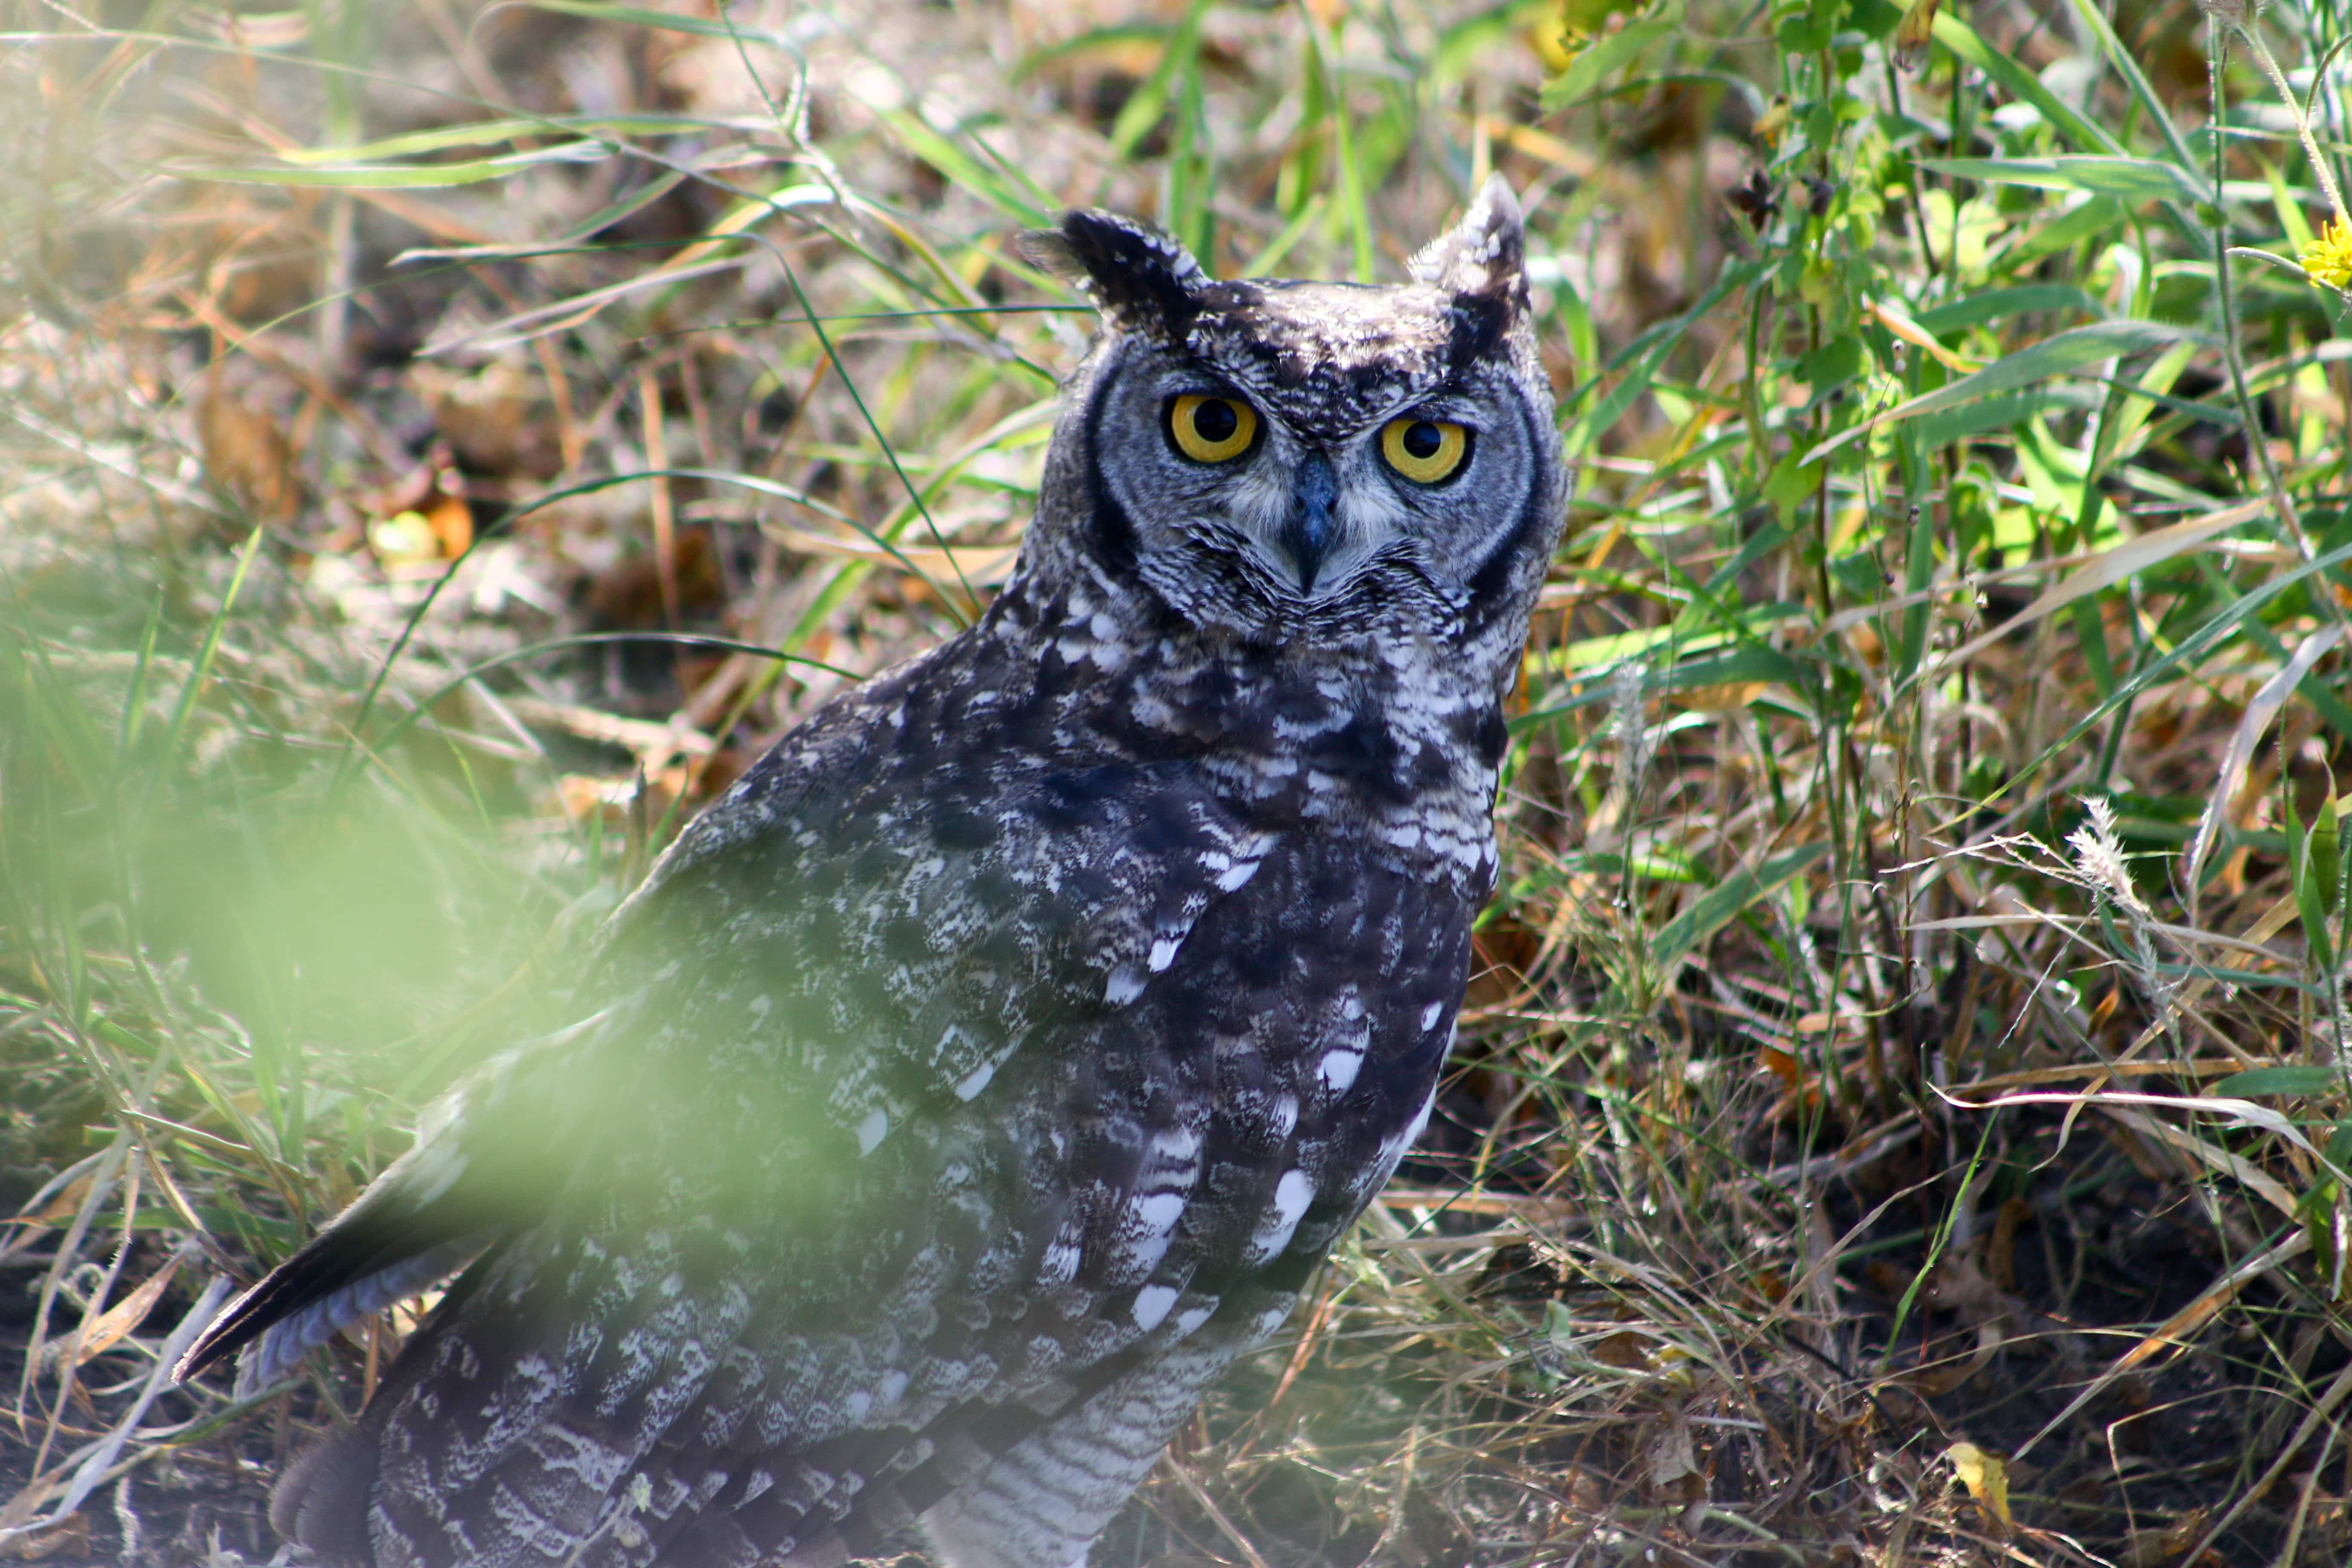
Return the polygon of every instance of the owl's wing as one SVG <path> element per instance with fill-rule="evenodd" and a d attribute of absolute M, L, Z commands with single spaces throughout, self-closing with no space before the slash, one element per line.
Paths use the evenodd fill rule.
<path fill-rule="evenodd" d="M 557 1144 L 579 1130 L 581 1106 L 569 1117 L 553 1117 L 541 1090 L 546 1079 L 562 1077 L 562 1060 L 587 1034 L 612 1026 L 628 1008 L 614 1005 L 570 1028 L 502 1051 L 425 1112 L 414 1143 L 330 1225 L 263 1279 L 229 1303 L 184 1354 L 174 1373 L 182 1381 L 241 1351 L 237 1385 L 240 1397 L 266 1388 L 343 1329 L 456 1273 L 520 1219 L 541 1210 L 557 1191 Z"/>
<path fill-rule="evenodd" d="M 1182 767 L 1102 759 L 1049 768 L 951 739 L 957 720 L 901 679 L 814 721 L 695 825 L 614 923 L 604 966 L 610 1005 L 573 1037 L 511 1054 L 457 1093 L 453 1112 L 335 1225 L 240 1301 L 192 1354 L 186 1371 L 256 1338 L 273 1369 L 352 1317 L 484 1250 L 404 1352 L 361 1422 L 288 1479 L 275 1512 L 304 1543 L 365 1560 L 372 1537 L 400 1561 L 495 1563 L 597 1551 L 641 1562 L 721 1487 L 761 1553 L 862 1516 L 856 1492 L 887 1472 L 939 1459 L 929 1429 L 972 1400 L 1008 1413 L 976 1451 L 1019 1439 L 1026 1410 L 1062 1403 L 1122 1347 L 1066 1323 L 1067 1344 L 1034 1328 L 1009 1352 L 986 1306 L 1034 1274 L 1064 1205 L 1065 1114 L 1092 1092 L 1079 1082 L 1040 1094 L 1035 1073 L 1060 1071 L 1066 1037 L 1118 1013 L 1172 959 L 1204 909 L 1247 880 L 1271 841 L 1234 822 Z M 729 1453 L 762 1458 L 752 1468 L 709 1463 Z M 1079 1380 L 1049 1388 L 1056 1361 Z"/>

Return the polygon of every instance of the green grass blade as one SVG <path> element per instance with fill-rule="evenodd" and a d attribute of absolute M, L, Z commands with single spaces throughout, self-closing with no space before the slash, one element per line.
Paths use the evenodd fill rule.
<path fill-rule="evenodd" d="M 1652 942 L 1652 958 L 1658 973 L 1664 976 L 1700 945 L 1757 901 L 1778 891 L 1829 853 L 1830 844 L 1822 840 L 1780 853 L 1753 867 L 1742 865 L 1662 927 Z"/>
<path fill-rule="evenodd" d="M 261 549 L 266 531 L 264 527 L 257 524 L 241 547 L 231 579 L 208 625 L 189 674 L 179 693 L 145 791 L 143 811 L 152 808 L 178 754 L 199 695 L 208 680 L 229 617 L 247 575 Z"/>
<path fill-rule="evenodd" d="M 2011 354 L 1951 384 L 1912 398 L 1814 447 L 1802 459 L 1807 465 L 1819 462 L 1840 448 L 1882 426 L 2024 386 L 2110 360 L 2176 342 L 2188 334 L 2187 330 L 2155 321 L 2110 321 L 2066 330 Z"/>
<path fill-rule="evenodd" d="M 1193 68 L 1199 52 L 1202 29 L 1212 0 L 1192 0 L 1156 62 L 1150 75 L 1139 85 L 1117 115 L 1108 136 L 1114 159 L 1126 159 L 1165 113 L 1178 72 Z"/>
<path fill-rule="evenodd" d="M 2149 159 L 2104 156 L 2071 155 L 2042 158 L 1931 158 L 1918 160 L 1921 167 L 1950 176 L 2043 189 L 2075 191 L 2108 195 L 2129 202 L 2148 201 L 2197 202 L 2206 191 L 2176 164 Z"/>

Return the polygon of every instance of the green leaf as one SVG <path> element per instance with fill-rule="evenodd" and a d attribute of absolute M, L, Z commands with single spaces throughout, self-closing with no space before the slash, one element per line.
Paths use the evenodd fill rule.
<path fill-rule="evenodd" d="M 2129 50 L 2123 46 L 2099 5 L 2088 0 L 2074 0 L 2074 8 L 2087 31 L 2096 39 L 2113 69 L 2126 81 L 2138 103 L 2145 121 L 2158 128 L 2167 139 L 2175 162 L 2183 169 L 2200 168 L 2200 161 L 2178 124 L 2169 105 L 2157 93 Z"/>
<path fill-rule="evenodd" d="M 992 170 L 910 111 L 892 110 L 879 116 L 908 150 L 935 167 L 952 183 L 985 199 L 1012 220 L 1030 227 L 1046 226 L 1054 220 L 1052 212 L 1013 187 Z"/>
<path fill-rule="evenodd" d="M 1794 377 L 1817 393 L 1857 377 L 1864 369 L 1862 340 L 1856 335 L 1838 335 L 1801 358 L 1793 369 Z"/>
<path fill-rule="evenodd" d="M 1662 0 L 1651 15 L 1629 23 L 1579 53 L 1560 76 L 1544 88 L 1541 105 L 1549 111 L 1572 106 L 1594 95 L 1613 74 L 1635 62 L 1654 42 L 1682 29 L 1685 15 L 1684 0 Z"/>
<path fill-rule="evenodd" d="M 2074 144 L 2090 152 L 2116 154 L 2124 149 L 2114 137 L 2046 87 L 2037 76 L 2011 56 L 1990 46 L 1967 24 L 1947 10 L 1936 16 L 1933 24 L 1934 37 L 1960 60 L 1985 72 L 2011 97 L 2032 105 Z"/>
<path fill-rule="evenodd" d="M 1655 688 L 1645 686 L 1645 689 L 1685 691 L 1717 686 L 1761 682 L 1777 683 L 1801 689 L 1804 670 L 1795 658 L 1761 644 L 1740 647 L 1718 657 L 1678 660 L 1666 668 Z"/>
<path fill-rule="evenodd" d="M 1443 30 L 1425 61 L 1423 79 L 1433 96 L 1457 83 L 1482 65 L 1492 49 L 1507 45 L 1516 30 L 1539 19 L 1548 10 L 1553 25 L 1557 26 L 1560 10 L 1557 5 L 1530 6 L 1522 0 L 1508 0 L 1504 4 L 1476 14 Z"/>
<path fill-rule="evenodd" d="M 2031 284 L 1981 290 L 1916 314 L 1914 320 L 1925 330 L 1939 336 L 2016 315 L 2041 312 L 2076 311 L 2098 319 L 2107 313 L 2087 290 L 2071 285 Z"/>
<path fill-rule="evenodd" d="M 252 565 L 260 553 L 267 529 L 257 524 L 240 550 L 235 568 L 176 700 L 145 795 L 145 810 L 152 810 L 162 792 L 167 771 L 182 747 L 199 695 L 209 681 L 229 617 Z"/>
<path fill-rule="evenodd" d="M 1828 47 L 1834 36 L 1834 24 L 1808 12 L 1801 12 L 1785 16 L 1775 28 L 1775 41 L 1784 54 L 1800 57 L 1815 53 Z M 1816 125 L 1808 122 L 1808 140 L 1817 144 L 1828 139 L 1820 136 Z"/>
<path fill-rule="evenodd" d="M 2303 209 L 2302 200 L 2290 189 L 2280 168 L 2264 160 L 2261 165 L 2271 191 L 2273 211 L 2279 221 L 2290 252 L 2299 254 L 2311 244 L 2315 237 Z"/>
<path fill-rule="evenodd" d="M 2323 872 L 2320 857 L 2314 853 L 2315 834 L 2305 829 L 2295 809 L 2291 787 L 2284 787 L 2284 821 L 2294 892 L 2313 969 L 2324 975 L 2334 970 L 2328 917 L 2333 890 L 2333 847 L 2326 858 L 2330 862 Z"/>
<path fill-rule="evenodd" d="M 1694 325 L 1711 312 L 1726 296 L 1762 277 L 1769 263 L 1759 258 L 1727 268 L 1708 293 L 1680 316 L 1654 325 L 1616 355 L 1607 368 L 1612 370 L 1633 365 L 1600 403 L 1577 418 L 1563 433 L 1563 445 L 1570 456 L 1581 456 L 1648 390 L 1650 384 Z M 1590 381 L 1563 402 L 1563 408 L 1572 405 L 1576 396 L 1591 389 Z"/>
<path fill-rule="evenodd" d="M 1685 659 L 1690 654 L 1718 648 L 1740 637 L 1761 638 L 1775 622 L 1806 616 L 1810 612 L 1800 604 L 1769 603 L 1747 606 L 1732 624 L 1696 631 L 1677 623 L 1578 640 L 1542 652 L 1536 659 L 1541 668 L 1566 674 L 1603 669 L 1665 646 Z M 1718 673 L 1688 684 L 1711 684 L 1738 679 L 1782 679 L 1798 672 L 1796 661 L 1780 654 L 1775 664 L 1757 667 L 1759 673 Z M 1700 613 L 1695 608 L 1688 618 L 1697 619 Z M 1651 689 L 1675 689 L 1668 685 Z M 1676 669 L 1693 667 L 1679 663 Z"/>
<path fill-rule="evenodd" d="M 1848 18 L 1854 29 L 1874 39 L 1884 39 L 1899 26 L 1905 14 L 1905 8 L 1887 0 L 1852 0 Z"/>
<path fill-rule="evenodd" d="M 2255 1068 L 2222 1079 L 2212 1086 L 2215 1095 L 2230 1098 L 2248 1098 L 2258 1095 L 2315 1096 L 2336 1092 L 2344 1083 L 2343 1074 L 2336 1068 L 2318 1066 L 2280 1066 Z"/>
<path fill-rule="evenodd" d="M 2037 416 L 2057 413 L 2084 412 L 2100 406 L 2101 398 L 2072 384 L 1989 397 L 1958 408 L 1931 413 L 1915 422 L 1919 439 L 1925 448 L 1933 448 L 1993 430 L 2007 431 Z"/>
<path fill-rule="evenodd" d="M 2076 155 L 2042 158 L 1970 158 L 1921 159 L 1919 166 L 1951 176 L 2045 189 L 2081 191 L 2135 202 L 2152 200 L 2196 204 L 2206 191 L 2176 165 L 2153 160 L 2111 156 Z"/>
<path fill-rule="evenodd" d="M 1799 510 L 1817 496 L 1826 468 L 1822 462 L 1805 462 L 1793 451 L 1781 457 L 1768 475 L 1763 487 L 1763 497 L 1772 505 L 1785 526 L 1790 523 Z"/>
<path fill-rule="evenodd" d="M 2332 795 L 2321 803 L 2309 836 L 2308 851 L 2319 886 L 2323 910 L 2340 912 L 2343 907 L 2344 853 L 2347 840 L 2343 832 L 2344 800 Z"/>
<path fill-rule="evenodd" d="M 2111 238 L 2128 222 L 2123 204 L 2112 197 L 2094 196 L 2057 214 L 2011 244 L 2002 255 L 2003 267 L 2012 275 L 2022 275 L 2035 261 L 2087 241 L 2097 242 Z"/>

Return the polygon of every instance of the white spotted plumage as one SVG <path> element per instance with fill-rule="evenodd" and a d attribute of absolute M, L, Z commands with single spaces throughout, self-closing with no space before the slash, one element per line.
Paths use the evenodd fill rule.
<path fill-rule="evenodd" d="M 823 709 L 698 817 L 609 924 L 582 984 L 584 1025 L 508 1053 L 457 1091 L 405 1157 L 316 1241 L 233 1305 L 188 1364 L 251 1344 L 246 1369 L 275 1374 L 351 1318 L 467 1266 L 354 1423 L 289 1472 L 272 1517 L 325 1563 L 674 1568 L 839 1560 L 918 1527 L 946 1568 L 1073 1568 L 1223 1369 L 1278 1328 L 1315 1268 L 1426 1124 L 1470 962 L 1470 923 L 1496 876 L 1490 815 L 1528 616 L 1560 523 L 1566 486 L 1529 322 L 1516 205 L 1493 184 L 1396 289 L 1212 279 L 1167 236 L 1107 214 L 1069 214 L 1034 255 L 1093 293 L 1106 329 L 1069 384 L 1019 568 L 977 626 Z M 1182 456 L 1166 412 L 1183 393 L 1249 403 L 1260 436 L 1223 467 Z M 1407 416 L 1469 429 L 1459 480 L 1422 485 L 1381 466 L 1380 426 Z"/>

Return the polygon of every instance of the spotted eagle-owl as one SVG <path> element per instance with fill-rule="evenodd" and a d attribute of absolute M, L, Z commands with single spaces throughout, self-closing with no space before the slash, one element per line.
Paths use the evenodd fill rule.
<path fill-rule="evenodd" d="M 1475 915 L 1497 877 L 1492 820 L 1507 694 L 1566 500 L 1551 400 L 1534 344 L 1517 204 L 1493 181 L 1398 288 L 1212 279 L 1169 237 L 1116 216 L 1073 212 L 1028 250 L 1089 289 L 1103 330 L 1070 381 L 1017 572 L 973 628 L 830 704 L 789 735 L 689 826 L 605 930 L 577 1026 L 496 1058 L 428 1115 L 415 1145 L 314 1241 L 233 1304 L 186 1359 L 183 1374 L 243 1346 L 245 1385 L 267 1384 L 343 1324 L 457 1273 L 355 1422 L 294 1463 L 274 1496 L 273 1521 L 327 1562 L 384 1565 L 836 1563 L 916 1526 L 949 1568 L 1073 1568 L 1224 1368 L 1276 1331 L 1316 1267 L 1424 1127 L 1465 988 Z"/>

